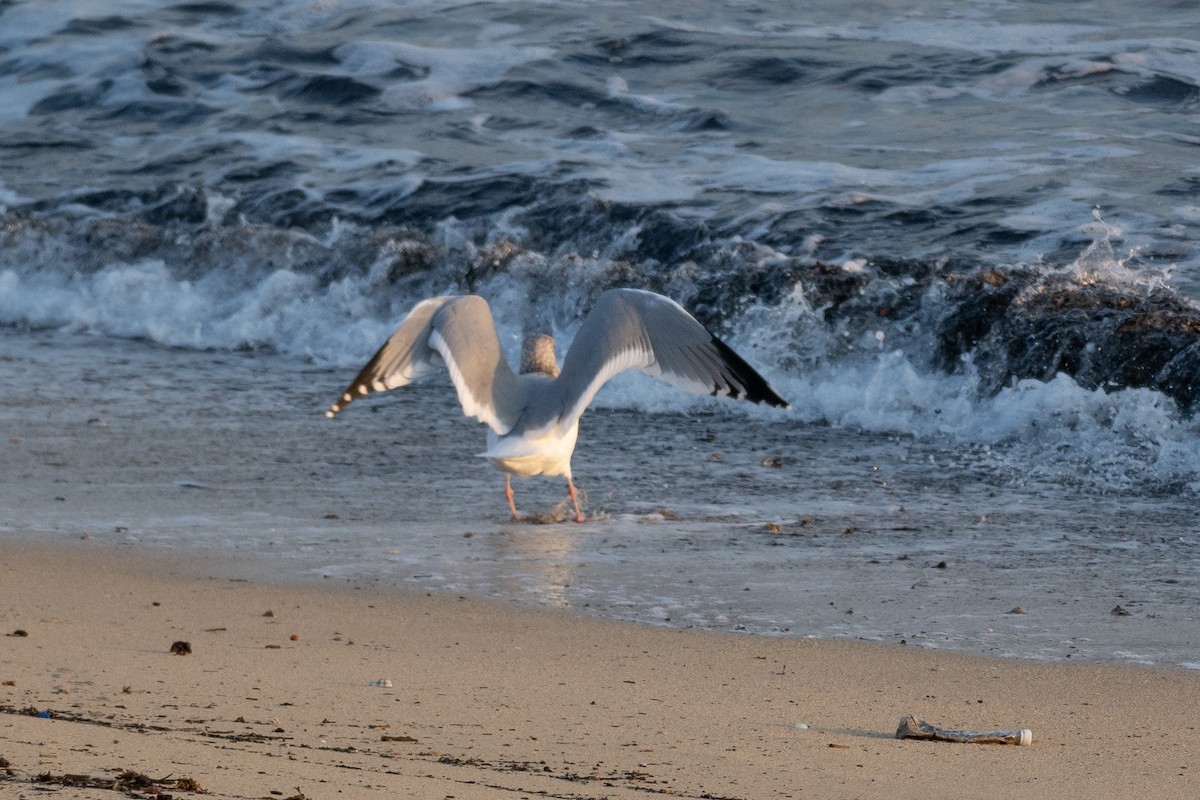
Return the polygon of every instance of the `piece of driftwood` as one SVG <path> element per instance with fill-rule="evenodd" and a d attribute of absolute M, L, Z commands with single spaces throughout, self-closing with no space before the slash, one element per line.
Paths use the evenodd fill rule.
<path fill-rule="evenodd" d="M 896 739 L 913 739 L 986 744 L 1005 744 L 1027 746 L 1032 745 L 1032 731 L 1028 729 L 981 731 L 946 729 L 936 726 L 910 715 L 901 718 L 896 734 Z"/>

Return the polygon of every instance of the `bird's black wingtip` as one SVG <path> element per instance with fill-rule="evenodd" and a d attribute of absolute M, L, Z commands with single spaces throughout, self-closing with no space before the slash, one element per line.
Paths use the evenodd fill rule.
<path fill-rule="evenodd" d="M 742 386 L 740 391 L 730 392 L 737 398 L 788 410 L 792 408 L 791 404 L 777 393 L 763 377 L 730 347 L 714 335 L 711 341 Z"/>
<path fill-rule="evenodd" d="M 761 394 L 755 395 L 748 393 L 746 399 L 756 403 L 760 403 L 787 410 L 792 410 L 792 404 L 783 398 L 768 385 L 766 388 L 767 392 Z"/>

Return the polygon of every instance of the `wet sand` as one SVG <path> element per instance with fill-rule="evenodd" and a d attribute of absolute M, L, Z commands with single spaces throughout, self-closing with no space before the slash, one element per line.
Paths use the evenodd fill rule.
<path fill-rule="evenodd" d="M 441 594 L 360 588 L 343 580 L 273 585 L 260 580 L 261 565 L 80 542 L 52 549 L 8 541 L 0 546 L 0 758 L 10 763 L 0 794 L 34 793 L 34 777 L 75 784 L 55 796 L 95 799 L 125 770 L 163 781 L 154 788 L 178 797 L 212 797 L 631 798 L 653 793 L 684 797 L 926 798 L 944 794 L 984 797 L 1186 797 L 1197 790 L 1199 676 L 1194 671 L 991 659 L 896 646 L 662 629 Z M 892 738 L 898 719 L 907 712 L 953 728 L 1032 728 L 1035 743 L 1029 748 L 902 741 Z M 188 656 L 169 652 L 176 640 L 190 643 Z"/>

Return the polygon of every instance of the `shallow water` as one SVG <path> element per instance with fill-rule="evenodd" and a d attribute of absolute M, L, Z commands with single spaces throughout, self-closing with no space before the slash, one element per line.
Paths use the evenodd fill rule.
<path fill-rule="evenodd" d="M 844 635 L 1021 656 L 1198 665 L 1195 502 L 1200 494 L 1200 214 L 1195 128 L 1200 107 L 1200 18 L 1179 3 L 824 2 L 406 2 L 273 0 L 191 4 L 133 0 L 105 4 L 0 2 L 0 415 L 5 436 L 0 529 L 264 556 L 283 576 L 322 575 L 479 593 L 661 623 L 791 635 Z M 616 284 L 650 288 L 674 296 L 747 358 L 795 405 L 789 413 L 710 402 L 635 376 L 617 380 L 586 416 L 574 468 L 595 520 L 586 525 L 508 523 L 497 475 L 476 459 L 484 434 L 461 417 L 445 380 L 362 402 L 329 424 L 321 413 L 409 308 L 430 294 L 480 292 L 492 303 L 504 348 L 512 354 L 525 331 L 549 330 L 568 342 L 595 296 Z M 562 499 L 558 481 L 527 480 L 517 486 L 521 506 L 543 514 Z"/>
<path fill-rule="evenodd" d="M 958 448 L 939 442 L 798 423 L 786 415 L 747 415 L 720 403 L 688 414 L 599 409 L 586 414 L 574 468 L 591 517 L 588 522 L 513 523 L 508 519 L 500 476 L 472 455 L 483 447 L 483 430 L 453 414 L 453 389 L 440 381 L 360 405 L 332 422 L 319 413 L 345 375 L 272 356 L 192 352 L 58 335 L 6 335 L 3 377 L 4 482 L 0 487 L 0 532 L 54 543 L 85 535 L 97 546 L 140 545 L 237 553 L 252 576 L 291 580 L 315 577 L 469 593 L 657 624 L 791 636 L 840 636 L 1008 656 L 1200 666 L 1198 539 L 1190 501 L 1029 478 L 1014 468 L 1011 448 Z M 517 480 L 518 504 L 534 516 L 551 516 L 566 494 L 558 478 Z"/>

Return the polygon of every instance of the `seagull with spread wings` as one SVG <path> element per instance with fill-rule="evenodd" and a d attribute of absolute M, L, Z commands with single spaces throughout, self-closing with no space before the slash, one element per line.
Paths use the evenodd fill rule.
<path fill-rule="evenodd" d="M 519 520 L 511 484 L 511 474 L 564 476 L 578 523 L 584 521 L 570 467 L 581 416 L 605 382 L 622 371 L 635 368 L 684 389 L 782 407 L 790 406 L 749 364 L 672 299 L 643 289 L 615 289 L 603 292 L 583 322 L 559 370 L 552 337 L 540 334 L 525 343 L 520 374 L 514 373 L 503 356 L 488 303 L 478 295 L 438 297 L 419 302 L 326 413 L 331 418 L 356 399 L 370 393 L 398 388 L 445 363 L 464 413 L 489 425 L 487 450 L 480 455 L 505 474 L 505 492 L 512 517 Z"/>

